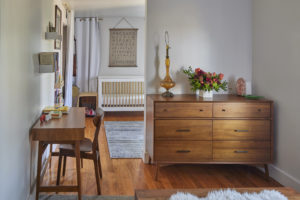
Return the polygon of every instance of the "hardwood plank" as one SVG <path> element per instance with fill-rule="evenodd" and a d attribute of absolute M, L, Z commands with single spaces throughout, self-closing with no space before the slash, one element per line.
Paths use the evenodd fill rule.
<path fill-rule="evenodd" d="M 44 186 L 40 188 L 40 192 L 67 192 L 65 191 L 76 192 L 78 190 L 78 186 Z"/>
<path fill-rule="evenodd" d="M 99 138 L 103 176 L 101 180 L 101 191 L 102 195 L 134 195 L 134 189 L 168 189 L 185 188 L 189 189 L 196 188 L 219 188 L 232 187 L 236 188 L 245 187 L 279 187 L 283 186 L 271 178 L 267 181 L 264 177 L 264 173 L 252 166 L 236 165 L 173 165 L 161 166 L 158 181 L 154 181 L 154 177 L 155 165 L 144 164 L 141 159 L 110 159 L 104 128 L 102 125 Z M 94 173 L 94 165 L 92 161 L 84 160 L 84 166 L 81 170 L 82 195 L 97 195 L 96 181 Z M 144 118 L 143 113 L 135 112 L 124 112 L 120 113 L 106 113 L 104 120 L 111 121 L 142 121 Z M 61 181 L 60 185 L 77 185 L 76 170 L 76 163 L 74 158 L 68 158 L 65 177 L 61 177 Z M 47 170 L 43 180 L 43 184 L 55 185 L 58 160 L 56 156 L 52 156 L 52 164 L 51 168 Z M 86 126 L 85 135 L 92 139 L 95 129 L 92 122 L 92 118 L 86 118 Z"/>

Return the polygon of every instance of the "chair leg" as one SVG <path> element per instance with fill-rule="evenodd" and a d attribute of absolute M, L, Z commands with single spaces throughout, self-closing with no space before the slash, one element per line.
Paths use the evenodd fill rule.
<path fill-rule="evenodd" d="M 68 156 L 64 156 L 63 165 L 63 176 L 65 176 L 66 167 L 67 157 Z"/>
<path fill-rule="evenodd" d="M 98 164 L 99 170 L 100 178 L 102 178 L 102 170 L 100 156 L 100 152 L 97 153 L 99 154 L 97 158 L 98 158 L 97 161 L 98 159 Z"/>
<path fill-rule="evenodd" d="M 58 164 L 57 175 L 57 180 L 56 185 L 59 185 L 60 181 L 61 168 L 62 156 L 60 153 L 59 158 Z"/>
<path fill-rule="evenodd" d="M 93 159 L 95 171 L 95 175 L 97 186 L 97 191 L 98 195 L 101 195 L 100 180 L 99 175 L 99 171 L 98 167 L 97 158 L 96 154 L 94 154 L 94 158 Z"/>
<path fill-rule="evenodd" d="M 83 168 L 83 158 L 81 158 L 81 168 Z"/>

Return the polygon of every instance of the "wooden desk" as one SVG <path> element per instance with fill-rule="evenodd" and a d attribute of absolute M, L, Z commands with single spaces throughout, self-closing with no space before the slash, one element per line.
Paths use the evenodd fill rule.
<path fill-rule="evenodd" d="M 179 191 L 193 194 L 199 197 L 206 197 L 208 193 L 209 192 L 213 190 L 220 190 L 218 189 L 170 189 L 166 189 L 164 190 L 136 190 L 135 193 L 135 200 L 167 200 L 171 197 L 170 196 L 178 192 Z M 235 190 L 242 193 L 247 192 L 260 192 L 263 190 L 276 190 L 280 192 L 284 195 L 290 200 L 300 200 L 300 194 L 291 188 L 283 187 L 264 188 L 260 187 L 262 188 L 235 188 Z"/>
<path fill-rule="evenodd" d="M 36 191 L 36 200 L 38 200 L 39 196 L 39 192 L 78 192 L 78 199 L 81 200 L 81 188 L 80 165 L 80 140 L 84 140 L 85 128 L 85 108 L 71 108 L 69 114 L 63 115 L 61 119 L 53 119 L 48 122 L 40 123 L 40 120 L 35 124 L 31 130 L 33 140 L 39 141 L 38 154 L 37 180 Z M 75 146 L 76 161 L 77 177 L 77 186 L 41 186 L 41 168 L 42 156 L 48 144 L 74 144 Z"/>

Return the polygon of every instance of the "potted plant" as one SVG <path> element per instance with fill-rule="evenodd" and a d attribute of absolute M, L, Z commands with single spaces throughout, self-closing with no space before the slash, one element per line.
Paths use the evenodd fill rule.
<path fill-rule="evenodd" d="M 189 68 L 185 69 L 183 69 L 183 73 L 187 75 L 191 86 L 192 86 L 192 91 L 196 92 L 196 95 L 206 98 L 212 98 L 213 96 L 213 91 L 217 92 L 221 89 L 225 91 L 227 91 L 227 87 L 228 83 L 226 81 L 222 81 L 225 75 L 221 73 L 219 74 L 207 72 L 204 71 L 197 67 L 194 71 L 191 66 Z"/>

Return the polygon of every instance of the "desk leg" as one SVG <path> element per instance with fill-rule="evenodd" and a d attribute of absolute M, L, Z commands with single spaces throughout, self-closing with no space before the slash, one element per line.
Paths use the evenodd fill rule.
<path fill-rule="evenodd" d="M 39 198 L 40 183 L 41 177 L 41 169 L 42 157 L 43 149 L 42 151 L 43 147 L 42 148 L 43 143 L 40 141 L 39 140 L 38 149 L 38 156 L 37 171 L 36 187 L 36 200 L 40 199 Z"/>
<path fill-rule="evenodd" d="M 75 143 L 75 147 L 76 163 L 77 176 L 78 192 L 78 200 L 81 200 L 82 199 L 81 194 L 81 182 L 80 167 L 80 141 L 76 141 Z"/>
<path fill-rule="evenodd" d="M 53 144 L 50 144 L 50 149 L 49 160 L 50 158 L 49 163 L 49 169 L 51 169 L 52 155 L 53 148 Z"/>

